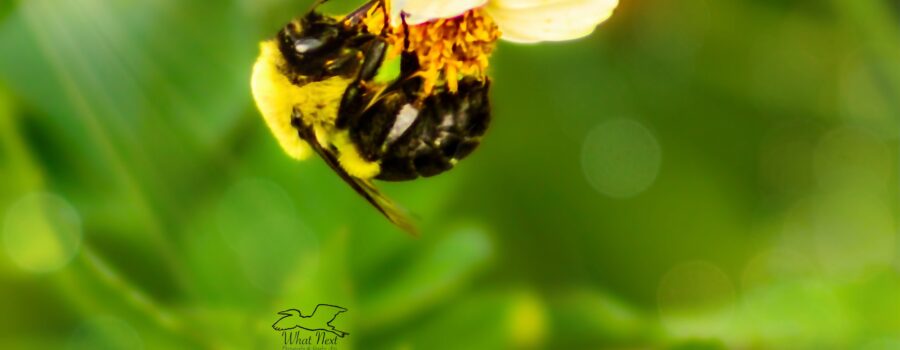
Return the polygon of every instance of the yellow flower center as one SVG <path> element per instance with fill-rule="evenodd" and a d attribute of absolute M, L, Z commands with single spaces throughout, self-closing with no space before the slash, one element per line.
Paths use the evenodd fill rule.
<path fill-rule="evenodd" d="M 388 41 L 392 48 L 390 56 L 395 57 L 404 51 L 417 54 L 421 69 L 417 74 L 424 79 L 423 93 L 430 94 L 434 87 L 445 84 L 448 90 L 455 93 L 457 91 L 459 77 L 472 76 L 482 79 L 486 76 L 489 58 L 500 35 L 500 31 L 490 16 L 482 8 L 476 8 L 454 18 L 438 19 L 423 23 L 409 26 L 393 25 L 386 33 Z M 370 31 L 377 34 L 381 32 L 383 22 L 383 11 L 371 11 L 365 21 Z"/>

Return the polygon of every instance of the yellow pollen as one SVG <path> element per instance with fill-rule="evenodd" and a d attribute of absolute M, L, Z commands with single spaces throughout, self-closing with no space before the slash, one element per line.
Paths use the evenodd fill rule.
<path fill-rule="evenodd" d="M 481 79 L 485 77 L 489 58 L 500 35 L 500 31 L 490 16 L 482 8 L 476 8 L 454 18 L 438 19 L 415 25 L 409 25 L 407 34 L 402 24 L 396 23 L 385 33 L 392 50 L 389 56 L 394 57 L 404 51 L 415 53 L 419 60 L 421 68 L 417 74 L 424 79 L 423 94 L 430 94 L 434 87 L 445 84 L 448 90 L 455 93 L 458 88 L 458 81 L 460 77 L 471 76 Z M 381 12 L 370 12 L 365 21 L 370 32 L 380 34 L 384 21 Z M 407 38 L 409 42 L 408 48 L 404 45 Z"/>

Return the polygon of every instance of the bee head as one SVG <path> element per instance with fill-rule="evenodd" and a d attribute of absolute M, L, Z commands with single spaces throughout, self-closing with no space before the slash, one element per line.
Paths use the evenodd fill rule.
<path fill-rule="evenodd" d="M 322 15 L 315 11 L 311 11 L 305 16 L 286 25 L 279 33 L 278 37 L 280 49 L 286 60 L 302 72 L 310 72 L 321 71 L 323 63 L 340 54 L 346 40 L 347 33 L 343 25 L 335 19 Z"/>

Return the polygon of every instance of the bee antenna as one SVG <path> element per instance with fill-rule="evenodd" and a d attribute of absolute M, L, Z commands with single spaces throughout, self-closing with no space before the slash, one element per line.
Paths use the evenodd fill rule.
<path fill-rule="evenodd" d="M 314 11 L 320 6 L 328 2 L 330 0 L 316 0 L 311 7 L 309 11 Z"/>
<path fill-rule="evenodd" d="M 404 11 L 401 11 L 400 16 L 404 34 L 404 38 L 403 42 L 404 48 L 404 52 L 408 51 L 410 43 L 409 38 L 409 28 L 408 24 L 406 20 L 408 16 L 408 13 Z"/>
<path fill-rule="evenodd" d="M 359 22 L 360 18 L 368 12 L 371 8 L 377 4 L 381 3 L 381 0 L 375 0 L 368 2 L 350 13 L 343 18 L 342 22 L 347 23 L 354 25 Z"/>
<path fill-rule="evenodd" d="M 390 5 L 384 0 L 379 0 L 383 14 L 384 17 L 384 21 L 382 30 L 381 35 L 384 36 L 387 32 L 390 25 L 390 12 L 388 6 Z"/>

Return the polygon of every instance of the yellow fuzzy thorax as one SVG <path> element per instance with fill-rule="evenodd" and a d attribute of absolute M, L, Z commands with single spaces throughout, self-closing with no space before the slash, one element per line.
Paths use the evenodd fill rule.
<path fill-rule="evenodd" d="M 260 43 L 261 53 L 254 66 L 251 82 L 252 91 L 256 104 L 269 128 L 284 151 L 291 157 L 301 160 L 307 159 L 312 153 L 311 147 L 298 136 L 298 131 L 290 124 L 294 108 L 300 109 L 304 123 L 313 126 L 317 140 L 323 147 L 334 146 L 339 152 L 338 159 L 342 166 L 350 175 L 363 179 L 371 179 L 380 172 L 380 164 L 367 161 L 361 156 L 350 140 L 346 130 L 337 130 L 334 125 L 343 94 L 352 80 L 348 78 L 334 77 L 320 81 L 306 83 L 300 86 L 294 84 L 285 72 L 286 62 L 274 39 Z"/>

